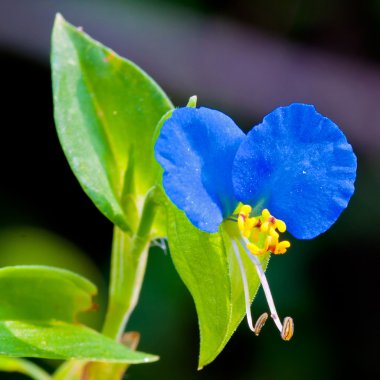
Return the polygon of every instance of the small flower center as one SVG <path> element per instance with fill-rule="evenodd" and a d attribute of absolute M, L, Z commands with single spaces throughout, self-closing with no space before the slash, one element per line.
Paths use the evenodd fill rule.
<path fill-rule="evenodd" d="M 278 219 L 271 215 L 268 209 L 264 209 L 260 215 L 251 217 L 252 207 L 248 205 L 242 205 L 239 211 L 237 219 L 240 232 L 243 236 L 249 240 L 247 247 L 252 254 L 257 255 L 261 255 L 270 252 L 274 254 L 284 254 L 290 246 L 290 242 L 286 240 L 282 241 L 279 240 L 280 234 L 286 231 L 286 224 L 282 220 Z"/>

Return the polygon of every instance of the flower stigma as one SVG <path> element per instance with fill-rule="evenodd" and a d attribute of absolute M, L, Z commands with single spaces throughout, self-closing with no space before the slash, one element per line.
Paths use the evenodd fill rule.
<path fill-rule="evenodd" d="M 242 278 L 245 298 L 247 322 L 251 330 L 258 336 L 268 317 L 267 313 L 262 314 L 258 319 L 254 327 L 250 307 L 251 301 L 249 293 L 248 281 L 240 253 L 238 244 L 242 247 L 254 265 L 258 275 L 265 294 L 270 311 L 270 315 L 281 334 L 283 340 L 288 341 L 292 338 L 294 331 L 294 325 L 292 317 L 286 317 L 282 323 L 277 313 L 267 279 L 259 257 L 267 253 L 280 254 L 284 254 L 290 246 L 290 242 L 286 240 L 280 241 L 280 233 L 286 232 L 286 225 L 282 220 L 278 219 L 271 215 L 268 209 L 264 209 L 259 216 L 251 216 L 252 211 L 252 207 L 248 205 L 242 205 L 238 211 L 236 219 L 240 233 L 236 240 L 232 239 L 232 244 L 239 266 Z"/>

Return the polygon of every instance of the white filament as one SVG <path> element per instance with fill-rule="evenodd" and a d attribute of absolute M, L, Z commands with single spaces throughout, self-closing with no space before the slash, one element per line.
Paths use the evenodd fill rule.
<path fill-rule="evenodd" d="M 271 316 L 280 332 L 282 332 L 283 327 L 279 317 L 276 310 L 274 302 L 265 273 L 262 267 L 261 263 L 257 257 L 251 253 L 247 247 L 246 242 L 243 237 L 240 237 L 239 240 L 240 243 L 251 260 L 255 267 L 261 283 L 265 294 L 266 298 L 271 314 Z M 246 278 L 244 276 L 245 280 L 246 282 Z M 248 313 L 247 316 L 248 319 Z"/>
<path fill-rule="evenodd" d="M 243 283 L 245 300 L 246 314 L 248 324 L 250 329 L 254 332 L 255 332 L 254 326 L 253 325 L 251 312 L 250 307 L 251 301 L 250 299 L 248 283 L 242 260 L 240 254 L 238 246 L 234 239 L 232 240 L 233 249 L 237 259 L 239 266 Z"/>

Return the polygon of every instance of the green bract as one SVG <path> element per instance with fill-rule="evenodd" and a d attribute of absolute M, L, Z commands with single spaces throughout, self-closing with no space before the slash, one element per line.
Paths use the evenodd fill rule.
<path fill-rule="evenodd" d="M 174 205 L 169 205 L 168 220 L 168 235 L 170 250 L 176 269 L 189 290 L 194 300 L 199 320 L 201 341 L 199 361 L 199 369 L 213 361 L 222 350 L 245 315 L 245 307 L 242 283 L 237 262 L 231 246 L 230 240 L 223 231 L 213 234 L 206 233 L 198 229 L 191 224 L 182 211 L 178 210 Z M 253 299 L 259 287 L 260 282 L 252 263 L 245 259 L 245 266 L 248 275 L 251 298 Z M 270 255 L 265 255 L 262 260 L 265 268 Z M 183 239 L 184 235 L 188 239 Z"/>

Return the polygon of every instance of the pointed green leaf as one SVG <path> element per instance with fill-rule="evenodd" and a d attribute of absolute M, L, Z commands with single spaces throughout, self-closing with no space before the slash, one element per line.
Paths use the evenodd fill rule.
<path fill-rule="evenodd" d="M 172 105 L 166 95 L 152 79 L 133 63 L 120 57 L 115 53 L 65 21 L 59 14 L 55 22 L 52 38 L 52 54 L 51 58 L 56 126 L 61 144 L 72 169 L 85 191 L 102 213 L 124 230 L 133 230 L 135 224 L 136 210 L 141 211 L 143 198 L 159 177 L 159 167 L 153 157 L 153 132 L 162 115 L 171 109 Z"/>
<path fill-rule="evenodd" d="M 173 206 L 168 206 L 168 239 L 172 258 L 177 271 L 190 292 L 194 300 L 199 320 L 201 345 L 200 349 L 199 368 L 212 361 L 221 350 L 224 338 L 228 329 L 231 311 L 231 287 L 228 274 L 228 262 L 224 248 L 223 237 L 219 234 L 210 234 L 203 232 L 192 226 L 184 214 Z"/>
<path fill-rule="evenodd" d="M 69 271 L 50 267 L 38 266 L 1 267 L 0 272 L 0 355 L 20 357 L 39 357 L 51 359 L 69 359 L 73 358 L 97 361 L 103 361 L 121 363 L 142 363 L 157 360 L 156 356 L 133 351 L 93 330 L 78 323 L 77 318 L 79 313 L 93 309 L 92 297 L 96 292 L 96 287 L 92 283 L 80 276 Z"/>
<path fill-rule="evenodd" d="M 96 302 L 102 306 L 106 304 L 106 286 L 103 278 L 99 270 L 89 257 L 76 246 L 62 237 L 44 229 L 34 227 L 18 226 L 0 228 L 0 267 L 20 265 L 38 265 L 51 266 L 73 271 L 93 281 L 99 287 L 99 293 L 96 298 Z M 101 327 L 104 317 L 104 308 L 100 307 L 96 313 L 88 313 L 82 314 L 80 320 L 84 323 L 96 329 Z"/>
<path fill-rule="evenodd" d="M 151 362 L 159 359 L 155 356 L 132 350 L 82 325 L 77 325 L 56 321 L 52 321 L 43 323 L 16 321 L 0 321 L 0 355 L 5 355 L 19 357 L 36 357 L 67 360 L 72 358 L 93 361 L 100 361 L 120 363 L 131 363 L 135 364 Z"/>
<path fill-rule="evenodd" d="M 199 368 L 211 363 L 222 350 L 245 315 L 244 293 L 242 279 L 235 255 L 233 251 L 230 237 L 223 228 L 219 233 L 211 234 L 200 231 L 190 223 L 183 212 L 174 207 L 171 203 L 168 207 L 168 237 L 171 255 L 177 271 L 193 297 L 198 315 L 200 330 L 200 345 Z M 259 287 L 260 283 L 254 267 L 243 251 L 241 253 L 248 278 L 251 299 L 253 299 Z M 263 257 L 263 265 L 266 266 L 268 257 Z"/>
<path fill-rule="evenodd" d="M 89 310 L 93 307 L 92 297 L 96 294 L 97 290 L 95 286 L 91 282 L 80 276 L 69 271 L 52 267 L 38 266 L 17 266 L 13 267 L 0 268 L 0 320 L 46 320 L 55 319 L 68 322 L 75 322 L 78 313 Z"/>

